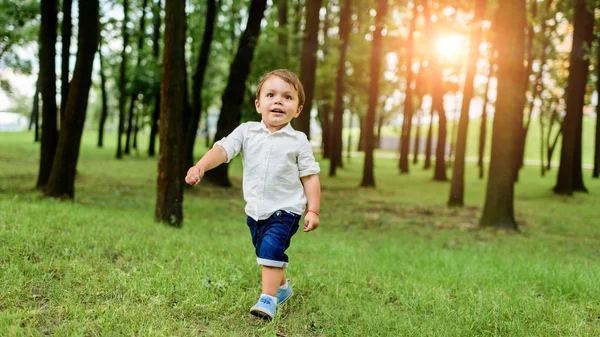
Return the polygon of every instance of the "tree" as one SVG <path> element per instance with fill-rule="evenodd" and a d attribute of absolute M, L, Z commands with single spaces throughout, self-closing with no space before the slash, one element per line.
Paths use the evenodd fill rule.
<path fill-rule="evenodd" d="M 98 48 L 99 30 L 99 0 L 89 0 L 87 1 L 78 1 L 79 7 L 79 30 L 77 60 L 65 111 L 56 154 L 49 179 L 44 191 L 46 196 L 74 198 L 74 183 L 81 139 L 84 124 L 93 67 L 94 56 Z"/>
<path fill-rule="evenodd" d="M 104 71 L 104 62 L 102 52 L 102 39 L 100 36 L 99 41 L 98 55 L 99 61 L 99 66 L 100 78 L 102 106 L 101 115 L 99 121 L 98 138 L 98 142 L 97 144 L 99 148 L 103 147 L 104 127 L 106 120 L 108 116 L 108 111 L 106 81 L 106 77 Z"/>
<path fill-rule="evenodd" d="M 186 131 L 184 153 L 185 167 L 190 167 L 194 165 L 193 152 L 198 126 L 201 117 L 202 107 L 202 90 L 204 83 L 205 74 L 208 66 L 208 61 L 213 38 L 214 24 L 217 12 L 217 5 L 216 0 L 208 0 L 207 12 L 203 37 L 197 62 L 196 70 L 193 77 L 192 96 L 192 106 L 190 120 Z"/>
<path fill-rule="evenodd" d="M 451 183 L 451 189 L 448 204 L 448 206 L 457 206 L 462 207 L 464 204 L 464 182 L 465 160 L 470 105 L 474 90 L 474 79 L 477 69 L 477 62 L 479 58 L 479 48 L 482 38 L 482 28 L 481 24 L 485 11 L 486 0 L 477 0 L 475 6 L 475 16 L 471 26 L 471 37 L 467 68 L 459 121 L 455 155 Z"/>
<path fill-rule="evenodd" d="M 244 100 L 244 95 L 246 88 L 246 81 L 250 71 L 250 66 L 254 57 L 254 51 L 261 29 L 260 25 L 267 5 L 266 0 L 252 0 L 249 11 L 249 15 L 246 27 L 242 35 L 236 55 L 231 65 L 229 77 L 225 90 L 222 96 L 222 104 L 221 113 L 217 125 L 217 130 L 215 136 L 215 141 L 219 140 L 232 132 L 239 123 L 241 115 L 241 106 Z M 228 164 L 223 164 L 205 174 L 204 180 L 215 185 L 225 187 L 231 186 L 228 175 Z"/>
<path fill-rule="evenodd" d="M 566 91 L 567 99 L 567 106 L 563 124 L 563 133 L 560 163 L 556 186 L 554 188 L 554 193 L 572 195 L 574 191 L 588 192 L 583 183 L 582 166 L 582 125 L 584 98 L 588 74 L 589 58 L 586 54 L 586 50 L 590 50 L 593 37 L 594 16 L 588 9 L 585 0 L 577 0 L 575 6 L 573 38 L 569 64 L 568 86 Z"/>
<path fill-rule="evenodd" d="M 158 90 L 155 89 L 154 102 L 154 107 L 152 117 L 151 127 L 149 139 L 148 155 L 152 157 L 155 155 L 155 146 L 156 136 L 158 132 L 158 122 L 160 111 L 160 99 L 161 95 L 160 90 L 160 83 L 158 83 Z M 153 39 L 152 37 L 153 45 L 152 54 L 154 60 L 158 60 L 160 53 L 160 45 L 159 45 L 161 25 L 162 25 L 161 14 L 162 0 L 157 0 L 153 8 Z"/>
<path fill-rule="evenodd" d="M 522 76 L 524 72 L 523 62 L 525 49 L 524 43 L 525 39 L 526 9 L 524 0 L 506 0 L 499 2 L 498 13 L 495 30 L 496 34 L 502 34 L 502 38 L 497 38 L 498 62 L 498 83 L 497 100 L 493 123 L 491 159 L 490 163 L 484 209 L 480 223 L 481 226 L 517 230 L 517 224 L 514 218 L 514 165 L 517 160 L 518 146 L 515 141 L 515 133 L 519 132 L 522 125 L 520 98 L 522 94 Z"/>
<path fill-rule="evenodd" d="M 129 8 L 129 0 L 123 0 L 123 8 L 124 18 L 122 22 L 121 21 L 122 29 L 123 43 L 121 55 L 120 73 L 119 80 L 119 113 L 117 137 L 117 147 L 116 158 L 121 159 L 123 154 L 122 151 L 122 136 L 124 129 L 126 94 L 126 86 L 127 80 L 126 76 L 127 60 L 127 48 L 129 44 L 129 35 L 127 27 Z"/>
<path fill-rule="evenodd" d="M 58 141 L 57 120 L 55 69 L 55 65 L 57 30 L 57 0 L 41 0 L 40 48 L 39 56 L 40 62 L 40 90 L 42 98 L 42 124 L 41 147 L 40 165 L 37 183 L 37 188 L 42 188 L 48 181 L 51 172 Z"/>
<path fill-rule="evenodd" d="M 596 103 L 596 118 L 595 141 L 594 165 L 592 177 L 594 178 L 600 178 L 600 103 Z M 596 80 L 596 91 L 599 98 L 600 96 L 600 38 L 597 38 L 597 48 L 596 69 L 597 73 Z"/>
<path fill-rule="evenodd" d="M 70 54 L 72 30 L 72 0 L 63 0 L 62 9 L 63 15 L 63 19 L 61 27 L 61 39 L 62 45 L 61 62 L 61 107 L 60 114 L 62 123 L 64 116 L 64 111 L 65 109 L 69 91 Z"/>
<path fill-rule="evenodd" d="M 400 142 L 400 154 L 399 167 L 401 173 L 409 173 L 409 152 L 410 138 L 414 105 L 413 100 L 413 85 L 412 83 L 414 74 L 412 70 L 414 49 L 414 35 L 416 23 L 418 16 L 418 1 L 413 1 L 413 15 L 410 24 L 408 36 L 406 44 L 407 53 L 406 54 L 406 84 L 403 115 L 404 113 Z"/>
<path fill-rule="evenodd" d="M 311 113 L 314 94 L 315 82 L 315 76 L 317 63 L 318 33 L 320 21 L 319 16 L 319 12 L 321 8 L 322 0 L 307 0 L 306 13 L 306 21 L 302 47 L 300 79 L 305 91 L 305 101 L 303 111 L 295 121 L 296 129 L 305 133 L 310 140 L 310 127 Z"/>
<path fill-rule="evenodd" d="M 369 97 L 369 106 L 366 118 L 365 135 L 365 157 L 361 187 L 375 187 L 373 168 L 373 150 L 374 146 L 373 131 L 379 95 L 379 88 L 381 72 L 382 42 L 382 31 L 385 26 L 384 20 L 387 14 L 387 9 L 388 5 L 387 0 L 379 0 L 376 18 L 375 29 L 372 42 L 371 73 L 371 81 Z"/>
<path fill-rule="evenodd" d="M 491 79 L 494 77 L 494 72 L 495 66 L 493 62 L 493 57 L 491 54 L 490 56 L 488 68 L 488 76 L 484 92 L 484 99 L 481 118 L 479 134 L 478 159 L 479 178 L 483 180 L 484 174 L 484 163 L 483 161 L 485 149 L 487 134 L 487 119 L 488 117 L 487 110 L 489 99 L 489 92 Z"/>
<path fill-rule="evenodd" d="M 333 178 L 336 174 L 336 167 L 341 166 L 342 150 L 342 139 L 343 117 L 344 104 L 343 99 L 345 91 L 344 80 L 346 69 L 346 54 L 348 46 L 351 24 L 350 20 L 352 3 L 351 0 L 345 0 L 343 6 L 339 26 L 339 31 L 341 43 L 339 45 L 339 52 L 340 54 L 337 67 L 336 86 L 333 114 L 333 119 L 331 127 L 331 136 L 330 140 L 331 144 L 330 163 L 330 167 L 329 176 Z"/>
<path fill-rule="evenodd" d="M 186 23 L 185 0 L 167 0 L 165 4 L 165 24 L 163 58 L 162 78 L 161 83 L 160 129 L 160 143 L 158 163 L 157 194 L 155 213 L 155 221 L 163 222 L 172 226 L 181 226 L 183 219 L 182 203 L 183 199 L 183 186 L 184 182 L 181 176 L 183 169 L 183 133 L 184 127 L 183 120 L 186 85 L 185 41 L 186 33 Z"/>

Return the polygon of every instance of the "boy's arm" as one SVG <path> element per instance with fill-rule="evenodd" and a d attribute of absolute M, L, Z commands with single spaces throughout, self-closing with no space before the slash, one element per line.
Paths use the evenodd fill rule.
<path fill-rule="evenodd" d="M 222 146 L 217 145 L 212 148 L 201 158 L 197 164 L 189 169 L 185 178 L 186 183 L 196 186 L 202 179 L 206 171 L 210 170 L 218 166 L 227 161 L 227 154 L 225 150 Z"/>
<path fill-rule="evenodd" d="M 308 202 L 308 206 L 305 217 L 304 226 L 304 232 L 308 232 L 316 229 L 319 225 L 320 199 L 320 195 L 321 193 L 319 176 L 316 174 L 305 176 L 300 178 L 303 184 L 305 193 L 307 197 Z"/>

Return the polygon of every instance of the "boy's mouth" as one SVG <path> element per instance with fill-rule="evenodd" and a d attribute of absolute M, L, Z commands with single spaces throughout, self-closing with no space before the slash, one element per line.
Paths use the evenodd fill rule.
<path fill-rule="evenodd" d="M 285 112 L 279 109 L 274 109 L 270 111 L 273 113 L 278 114 L 285 114 Z"/>

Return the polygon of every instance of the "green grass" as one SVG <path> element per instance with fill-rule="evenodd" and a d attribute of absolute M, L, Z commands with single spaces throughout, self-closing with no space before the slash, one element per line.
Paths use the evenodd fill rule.
<path fill-rule="evenodd" d="M 526 167 L 516 188 L 516 215 L 521 233 L 476 229 L 484 198 L 485 182 L 475 178 L 476 167 L 467 165 L 466 208 L 458 210 L 445 208 L 450 185 L 432 181 L 431 172 L 413 169 L 410 175 L 397 175 L 397 160 L 376 158 L 377 189 L 358 189 L 362 170 L 362 158 L 355 158 L 333 179 L 322 173 L 323 196 L 320 228 L 312 233 L 297 233 L 288 254 L 291 262 L 288 272 L 296 294 L 280 311 L 275 321 L 268 324 L 247 314 L 260 292 L 260 268 L 256 265 L 243 211 L 240 160 L 235 160 L 230 171 L 235 186 L 227 191 L 203 185 L 186 192 L 184 203 L 185 223 L 180 230 L 153 222 L 157 161 L 137 153 L 120 161 L 114 160 L 113 134 L 107 135 L 107 149 L 95 149 L 95 134 L 85 133 L 78 168 L 75 201 L 60 201 L 44 198 L 33 187 L 37 177 L 39 150 L 29 133 L 4 133 L 0 135 L 0 305 L 0 335 L 163 336 L 587 336 L 600 336 L 600 220 L 598 213 L 600 181 L 589 179 L 591 171 L 583 171 L 590 193 L 561 198 L 552 194 L 556 169 L 542 179 L 536 167 Z M 323 171 L 327 173 L 328 163 L 322 160 Z"/>

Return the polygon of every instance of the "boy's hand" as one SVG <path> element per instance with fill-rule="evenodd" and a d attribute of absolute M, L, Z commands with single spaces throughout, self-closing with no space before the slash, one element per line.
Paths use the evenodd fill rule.
<path fill-rule="evenodd" d="M 189 169 L 185 178 L 186 183 L 194 186 L 201 182 L 202 179 L 205 172 L 196 166 L 194 166 Z"/>
<path fill-rule="evenodd" d="M 316 229 L 319 225 L 319 216 L 313 212 L 309 212 L 305 215 L 304 224 L 304 232 L 309 232 Z"/>

